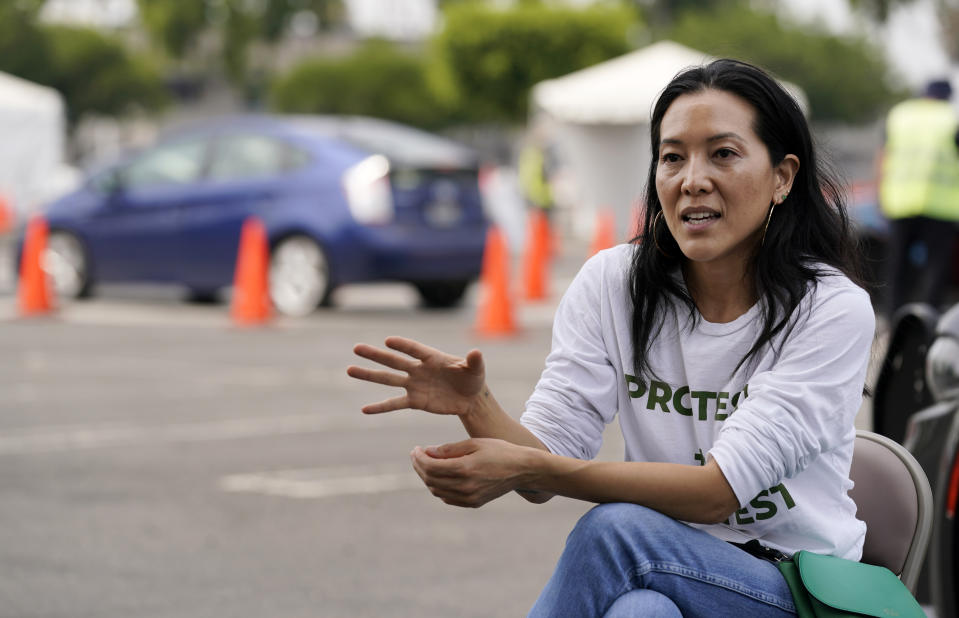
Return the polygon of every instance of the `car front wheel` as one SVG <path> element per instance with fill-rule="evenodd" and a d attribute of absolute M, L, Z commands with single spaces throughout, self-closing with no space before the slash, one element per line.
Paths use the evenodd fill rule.
<path fill-rule="evenodd" d="M 284 239 L 277 244 L 272 253 L 270 265 L 270 294 L 273 304 L 280 313 L 291 316 L 304 316 L 310 314 L 322 303 L 326 301 L 330 291 L 329 265 L 324 252 L 317 242 L 307 236 L 295 235 Z"/>
<path fill-rule="evenodd" d="M 424 305 L 429 308 L 451 308 L 456 306 L 461 302 L 469 283 L 468 281 L 455 281 L 423 282 L 414 283 Z"/>
<path fill-rule="evenodd" d="M 44 255 L 44 269 L 49 274 L 55 294 L 59 297 L 71 299 L 86 297 L 90 294 L 92 283 L 89 273 L 89 265 L 86 251 L 81 241 L 74 235 L 67 232 L 55 231 L 50 233 Z"/>

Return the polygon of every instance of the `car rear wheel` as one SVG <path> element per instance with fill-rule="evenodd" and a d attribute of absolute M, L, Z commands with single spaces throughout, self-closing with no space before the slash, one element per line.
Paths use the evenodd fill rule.
<path fill-rule="evenodd" d="M 431 308 L 449 308 L 457 306 L 462 300 L 469 282 L 467 281 L 443 281 L 439 282 L 421 282 L 414 284 L 419 293 L 424 305 Z"/>
<path fill-rule="evenodd" d="M 195 304 L 202 304 L 206 305 L 219 304 L 221 300 L 218 289 L 198 288 L 190 288 L 187 292 L 186 298 L 187 302 Z"/>
<path fill-rule="evenodd" d="M 86 251 L 81 241 L 73 234 L 66 232 L 54 231 L 49 236 L 44 257 L 44 268 L 50 276 L 54 291 L 58 297 L 73 299 L 89 296 L 92 286 L 92 281 L 89 274 L 89 265 Z"/>
<path fill-rule="evenodd" d="M 307 236 L 297 235 L 281 240 L 273 250 L 270 265 L 270 294 L 273 304 L 280 313 L 292 316 L 305 316 L 312 312 L 327 299 L 330 291 L 329 265 L 324 252 L 317 242 Z"/>

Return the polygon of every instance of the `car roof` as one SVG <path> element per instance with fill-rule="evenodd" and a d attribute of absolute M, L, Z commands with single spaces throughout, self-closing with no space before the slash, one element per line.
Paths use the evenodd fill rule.
<path fill-rule="evenodd" d="M 354 116 L 303 115 L 284 117 L 285 122 L 303 132 L 342 140 L 364 150 L 382 154 L 399 165 L 433 167 L 473 167 L 477 165 L 478 157 L 475 151 L 450 139 L 406 125 L 372 117 Z"/>
<path fill-rule="evenodd" d="M 371 154 L 383 154 L 395 165 L 402 167 L 429 168 L 472 168 L 478 165 L 478 155 L 474 150 L 453 140 L 406 125 L 382 119 L 362 116 L 314 115 L 285 115 L 253 114 L 237 116 L 227 116 L 179 127 L 164 134 L 164 140 L 181 136 L 220 132 L 225 130 L 250 129 L 278 135 L 290 135 L 312 139 L 321 138 L 338 140 Z"/>

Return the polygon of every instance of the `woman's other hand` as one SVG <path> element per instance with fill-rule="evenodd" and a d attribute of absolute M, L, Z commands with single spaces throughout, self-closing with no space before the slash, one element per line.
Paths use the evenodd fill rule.
<path fill-rule="evenodd" d="M 411 454 L 413 467 L 432 494 L 450 505 L 477 508 L 513 490 L 520 490 L 532 479 L 531 472 L 536 457 L 542 456 L 542 452 L 530 447 L 519 446 L 503 440 L 484 438 L 475 438 L 464 441 L 426 448 L 416 447 Z"/>
<path fill-rule="evenodd" d="M 355 354 L 395 371 L 349 366 L 346 373 L 353 378 L 405 389 L 406 394 L 364 406 L 361 411 L 366 414 L 376 414 L 408 408 L 418 409 L 437 414 L 468 415 L 478 403 L 479 395 L 485 390 L 485 368 L 481 352 L 474 349 L 464 358 L 453 356 L 413 340 L 401 337 L 389 337 L 384 341 L 389 350 L 360 343 L 353 348 Z"/>

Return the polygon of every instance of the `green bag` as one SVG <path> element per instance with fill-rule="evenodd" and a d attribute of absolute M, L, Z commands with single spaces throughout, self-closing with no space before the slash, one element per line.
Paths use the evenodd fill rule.
<path fill-rule="evenodd" d="M 925 614 L 911 593 L 895 574 L 886 568 L 800 550 L 791 559 L 776 563 L 785 578 L 792 594 L 799 618 L 826 618 L 856 616 L 924 618 Z"/>

